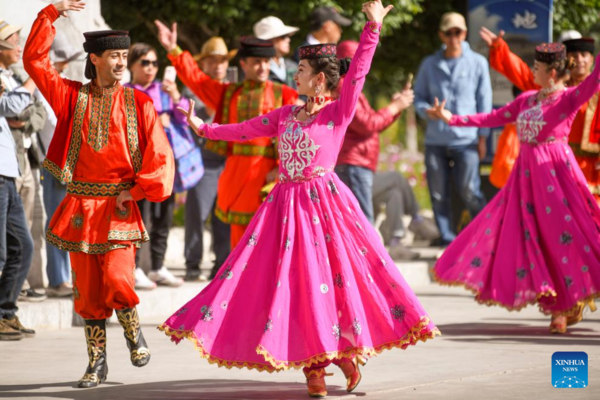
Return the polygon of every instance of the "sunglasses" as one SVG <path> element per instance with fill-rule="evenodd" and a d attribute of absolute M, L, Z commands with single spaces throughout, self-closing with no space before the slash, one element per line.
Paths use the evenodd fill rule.
<path fill-rule="evenodd" d="M 141 64 L 143 67 L 147 67 L 151 65 L 156 68 L 158 68 L 159 64 L 157 60 L 140 60 Z"/>
<path fill-rule="evenodd" d="M 457 37 L 461 35 L 463 31 L 458 29 L 454 30 L 449 30 L 445 32 L 444 31 L 444 36 L 449 38 L 450 37 Z"/>

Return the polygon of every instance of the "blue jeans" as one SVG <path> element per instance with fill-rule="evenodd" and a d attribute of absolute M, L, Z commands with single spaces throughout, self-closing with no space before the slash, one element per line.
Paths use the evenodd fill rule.
<path fill-rule="evenodd" d="M 353 165 L 339 165 L 334 168 L 336 173 L 340 179 L 352 192 L 357 199 L 363 212 L 369 221 L 374 225 L 374 217 L 372 196 L 374 173 L 373 171 L 367 168 Z"/>
<path fill-rule="evenodd" d="M 70 281 L 70 263 L 68 251 L 61 250 L 53 245 L 46 243 L 47 265 L 47 274 L 50 287 L 56 287 L 63 283 Z M 66 195 L 66 185 L 61 184 L 49 171 L 43 169 L 41 170 L 43 193 L 43 198 L 44 206 L 47 214 L 46 231 L 54 213 Z"/>
<path fill-rule="evenodd" d="M 23 205 L 17 192 L 14 179 L 0 176 L 0 268 L 2 272 L 0 279 L 0 318 L 13 318 L 18 310 L 16 303 L 22 287 L 27 277 L 31 264 L 34 247 L 33 242 L 25 215 Z"/>
<path fill-rule="evenodd" d="M 486 201 L 480 189 L 479 158 L 476 144 L 467 146 L 450 147 L 440 146 L 426 146 L 425 157 L 426 173 L 431 200 L 436 222 L 440 232 L 442 244 L 448 244 L 454 240 L 456 235 L 451 222 L 451 200 L 450 179 L 451 173 L 458 193 L 473 218 L 484 208 Z M 452 168 L 450 162 L 454 163 Z"/>

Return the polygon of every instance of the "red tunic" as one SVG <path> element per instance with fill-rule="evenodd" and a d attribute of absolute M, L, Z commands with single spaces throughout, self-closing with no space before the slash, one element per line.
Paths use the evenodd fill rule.
<path fill-rule="evenodd" d="M 277 166 L 276 146 L 270 138 L 256 138 L 243 143 L 219 141 L 209 141 L 206 148 L 219 154 L 228 156 L 225 167 L 219 181 L 216 214 L 222 221 L 236 225 L 247 225 L 262 202 L 261 189 L 266 185 L 266 175 Z M 247 80 L 239 84 L 222 83 L 212 79 L 201 71 L 190 53 L 186 51 L 175 57 L 169 54 L 169 59 L 176 68 L 181 81 L 210 108 L 216 110 L 215 122 L 223 124 L 242 122 L 267 113 L 284 105 L 295 104 L 298 97 L 296 91 L 284 85 L 276 84 L 270 81 L 259 83 Z"/>
<path fill-rule="evenodd" d="M 47 234 L 47 241 L 66 251 L 99 254 L 134 243 L 149 240 L 135 201 L 126 203 L 127 210 L 123 213 L 116 208 L 116 198 L 121 191 L 128 189 L 136 201 L 144 198 L 158 203 L 171 196 L 174 177 L 174 162 L 171 148 L 156 113 L 152 100 L 142 92 L 117 85 L 106 89 L 61 78 L 51 64 L 48 54 L 55 35 L 52 23 L 60 16 L 55 7 L 51 5 L 42 10 L 34 23 L 24 51 L 24 64 L 25 68 L 53 109 L 58 119 L 56 130 L 43 166 L 60 180 L 67 183 L 67 195 L 53 216 Z"/>

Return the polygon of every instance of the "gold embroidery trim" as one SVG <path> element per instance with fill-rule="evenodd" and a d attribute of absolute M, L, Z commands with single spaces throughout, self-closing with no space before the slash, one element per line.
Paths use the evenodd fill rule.
<path fill-rule="evenodd" d="M 87 143 L 97 152 L 101 151 L 108 143 L 110 120 L 111 111 L 113 103 L 113 97 L 114 91 L 102 91 L 98 92 L 94 86 L 92 89 L 92 98 L 90 116 L 89 130 L 87 139 Z"/>
<path fill-rule="evenodd" d="M 138 125 L 137 110 L 135 102 L 134 88 L 124 88 L 125 102 L 127 125 L 127 133 L 129 149 L 133 164 L 134 170 L 136 174 L 142 169 L 142 155 L 139 146 Z"/>
<path fill-rule="evenodd" d="M 129 190 L 134 186 L 134 182 L 108 183 L 97 183 L 78 181 L 72 181 L 67 186 L 67 193 L 74 195 L 97 197 L 111 197 L 118 196 L 121 191 Z"/>
<path fill-rule="evenodd" d="M 46 241 L 62 250 L 70 252 L 82 252 L 88 254 L 104 254 L 112 250 L 127 248 L 127 245 L 115 243 L 102 243 L 94 244 L 83 241 L 76 242 L 64 240 L 55 234 L 49 229 L 46 233 Z M 148 234 L 144 231 L 142 234 L 142 240 L 135 242 L 139 249 L 139 243 L 144 242 L 149 240 Z"/>
<path fill-rule="evenodd" d="M 87 344 L 88 353 L 89 359 L 89 365 L 93 368 L 100 357 L 104 353 L 106 344 L 106 332 L 98 326 L 92 326 L 85 324 L 85 333 Z"/>
<path fill-rule="evenodd" d="M 192 330 L 179 330 L 173 329 L 165 324 L 158 327 L 159 330 L 170 336 L 172 341 L 178 342 L 180 339 L 185 338 L 191 341 L 200 353 L 201 358 L 207 359 L 210 364 L 216 364 L 220 367 L 224 367 L 230 369 L 234 367 L 239 368 L 255 369 L 261 372 L 265 371 L 269 373 L 292 369 L 297 369 L 314 365 L 329 360 L 348 358 L 352 358 L 358 355 L 373 357 L 378 355 L 384 350 L 388 350 L 394 348 L 406 349 L 411 345 L 415 345 L 420 341 L 424 342 L 442 334 L 437 328 L 423 332 L 430 323 L 429 317 L 421 317 L 419 321 L 400 339 L 374 347 L 356 347 L 341 351 L 327 352 L 313 356 L 305 360 L 297 361 L 284 361 L 275 359 L 264 347 L 259 345 L 256 349 L 256 353 L 264 357 L 266 364 L 255 363 L 244 361 L 234 361 L 221 359 L 210 354 L 203 346 Z"/>
<path fill-rule="evenodd" d="M 140 329 L 140 325 L 138 313 L 136 307 L 130 310 L 132 311 L 127 311 L 123 310 L 117 311 L 118 320 L 122 327 L 124 328 L 126 337 L 133 343 L 137 344 L 138 333 Z"/>

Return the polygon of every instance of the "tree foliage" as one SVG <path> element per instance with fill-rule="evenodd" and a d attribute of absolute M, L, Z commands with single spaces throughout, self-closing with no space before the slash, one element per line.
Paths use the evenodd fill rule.
<path fill-rule="evenodd" d="M 167 23 L 178 22 L 179 43 L 182 47 L 194 53 L 198 52 L 203 42 L 213 35 L 222 36 L 231 48 L 237 46 L 237 40 L 242 36 L 252 34 L 252 27 L 255 22 L 268 15 L 278 16 L 288 25 L 301 27 L 300 32 L 292 37 L 292 47 L 299 45 L 308 32 L 308 23 L 311 10 L 319 5 L 332 5 L 354 21 L 354 25 L 344 30 L 343 39 L 358 39 L 364 22 L 364 16 L 360 10 L 364 0 L 308 0 L 300 1 L 250 0 L 102 0 L 102 14 L 112 28 L 129 30 L 134 41 L 143 41 L 158 47 L 153 20 L 159 19 Z M 421 60 L 438 49 L 440 45 L 437 30 L 440 17 L 445 12 L 454 10 L 466 14 L 468 0 L 391 0 L 395 8 L 386 19 L 378 52 L 369 77 L 368 90 L 389 93 L 402 87 L 409 72 L 416 73 Z M 576 29 L 585 34 L 598 29 L 600 0 L 554 0 L 553 23 L 555 34 L 567 29 Z M 159 48 L 160 57 L 165 53 Z"/>

